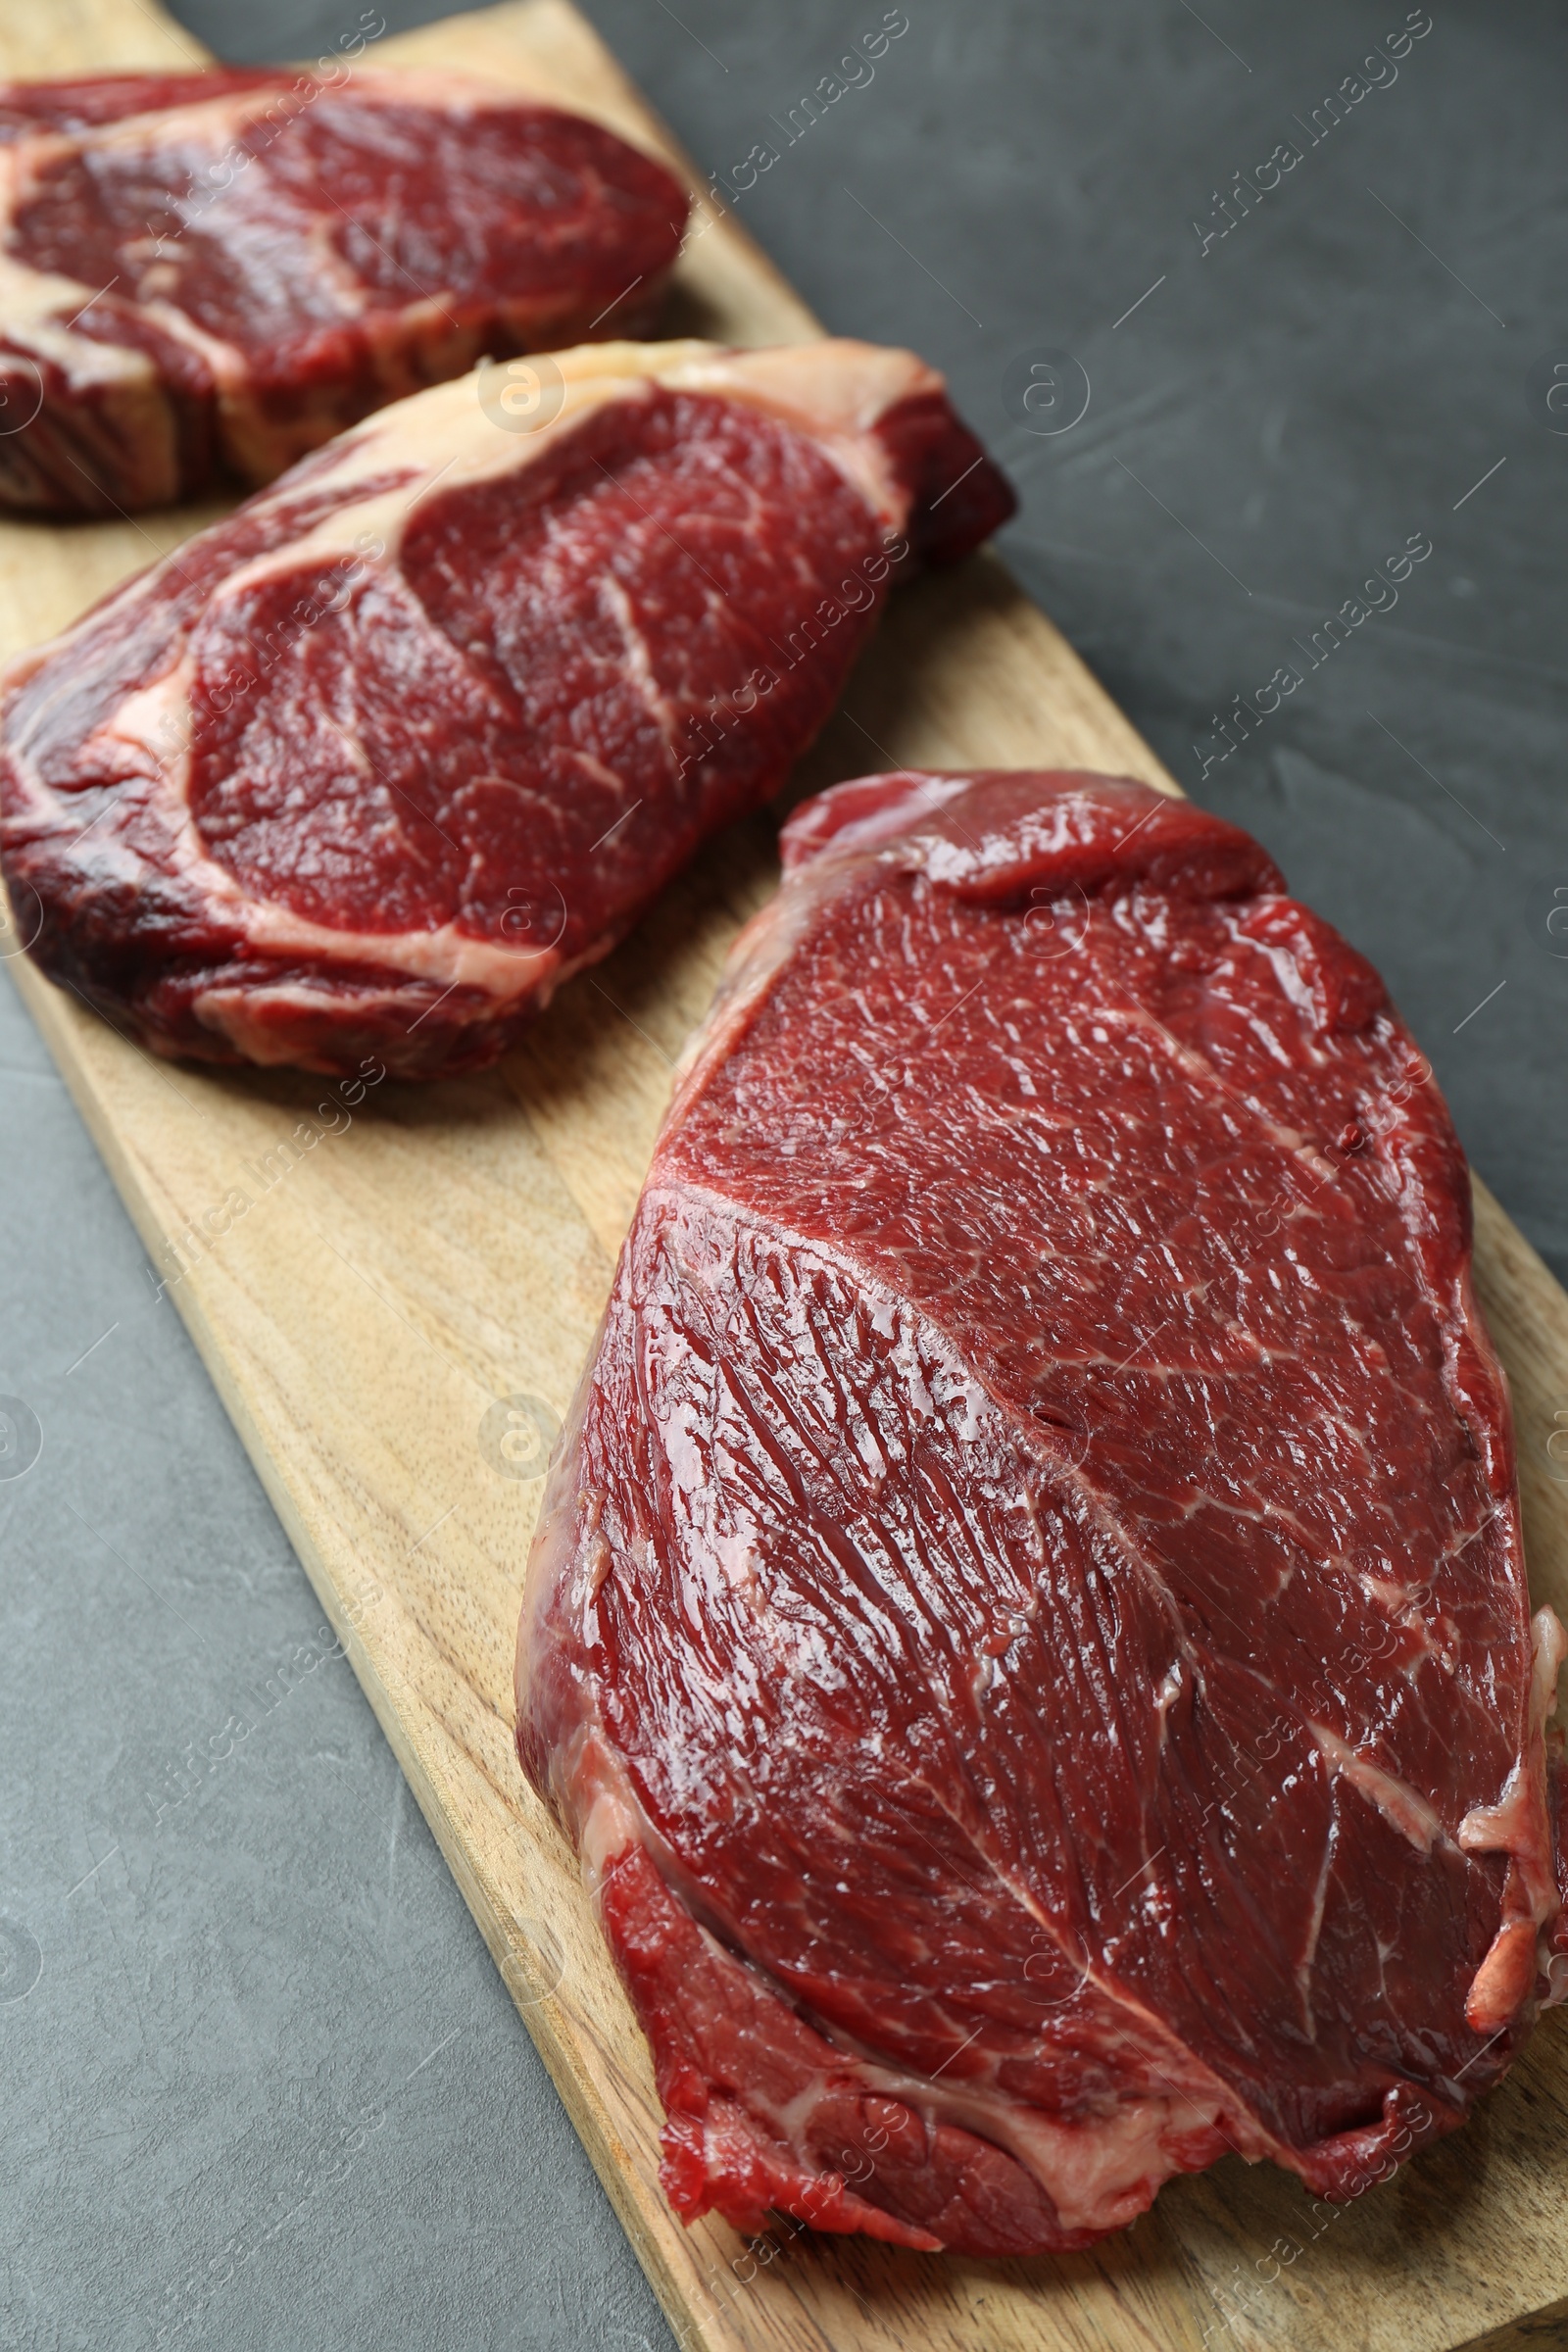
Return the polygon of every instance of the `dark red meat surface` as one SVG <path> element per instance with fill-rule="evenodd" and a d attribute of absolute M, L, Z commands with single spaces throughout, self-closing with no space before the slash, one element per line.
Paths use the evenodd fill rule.
<path fill-rule="evenodd" d="M 161 112 L 235 92 L 287 86 L 275 68 L 213 68 L 201 71 L 165 74 L 121 73 L 96 76 L 0 84 L 0 143 L 42 131 L 72 132 L 98 127 L 136 115 Z"/>
<path fill-rule="evenodd" d="M 665 2113 L 663 2184 L 685 2218 L 715 2208 L 745 2230 L 779 2206 L 820 2227 L 995 2255 L 1082 2246 L 1144 2211 L 1165 2178 L 1233 2150 L 1290 2167 L 1319 2195 L 1351 2196 L 1463 2113 L 1509 2065 L 1544 1998 L 1559 1907 L 1547 1788 L 1561 1627 L 1527 1604 L 1506 1388 L 1471 1297 L 1468 1175 L 1441 1097 L 1371 966 L 1305 907 L 1245 833 L 1140 785 L 1081 775 L 871 778 L 809 803 L 785 830 L 785 886 L 738 945 L 724 991 L 687 1057 L 542 1510 L 517 1655 L 520 1757 L 577 1840 L 608 1938 L 652 2045 Z"/>
<path fill-rule="evenodd" d="M 190 497 L 229 481 L 254 487 L 371 410 L 494 358 L 650 321 L 685 227 L 687 194 L 668 170 L 593 121 L 446 76 L 343 71 L 336 76 L 227 72 L 163 78 L 128 76 L 0 90 L 0 416 L 25 426 L 0 435 L 0 502 L 45 512 L 107 514 Z"/>
<path fill-rule="evenodd" d="M 961 555 L 1010 510 L 1006 487 L 949 408 L 939 379 L 909 355 L 831 341 L 778 352 L 728 354 L 704 344 L 585 346 L 553 362 L 564 407 L 536 433 L 501 430 L 466 379 L 381 414 L 115 595 L 64 638 L 14 665 L 4 703 L 0 851 L 23 931 L 43 967 L 158 1053 L 354 1071 L 368 1054 L 405 1076 L 438 1075 L 492 1060 L 567 973 L 605 954 L 709 831 L 772 795 L 825 719 L 900 568 Z"/>

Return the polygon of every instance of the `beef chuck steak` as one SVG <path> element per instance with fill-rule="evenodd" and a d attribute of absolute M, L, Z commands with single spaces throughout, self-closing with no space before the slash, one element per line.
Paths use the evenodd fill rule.
<path fill-rule="evenodd" d="M 0 504 L 38 513 L 103 514 L 166 504 L 229 484 L 255 488 L 368 412 L 494 357 L 649 325 L 684 230 L 687 193 L 664 167 L 595 122 L 453 76 L 341 70 L 295 76 L 244 72 L 0 87 Z"/>
<path fill-rule="evenodd" d="M 14 663 L 0 713 L 0 848 L 18 928 L 43 968 L 157 1053 L 354 1072 L 370 1054 L 405 1076 L 439 1075 L 490 1061 L 568 973 L 604 955 L 709 832 L 773 794 L 825 719 L 901 566 L 962 555 L 1010 511 L 1010 493 L 948 406 L 941 379 L 909 354 L 830 341 L 738 354 L 698 343 L 588 345 L 536 366 L 522 429 L 468 377 L 380 413 L 110 598 L 62 638 Z"/>
<path fill-rule="evenodd" d="M 1163 2180 L 1232 2150 L 1280 2163 L 1331 2199 L 1365 2188 L 1498 2080 L 1553 1987 L 1556 1618 L 1528 1612 L 1506 1387 L 1471 1297 L 1467 1169 L 1431 1075 L 1369 965 L 1300 904 L 1245 833 L 1143 786 L 1084 775 L 873 778 L 823 796 L 785 828 L 785 886 L 738 945 L 721 998 L 689 1052 L 542 1509 L 517 1654 L 519 1752 L 577 1841 L 607 1936 L 652 2045 L 665 2110 L 663 2181 L 676 2210 L 758 2229 L 772 2206 L 825 2228 L 990 2255 L 1083 2246 L 1146 2209 Z"/>

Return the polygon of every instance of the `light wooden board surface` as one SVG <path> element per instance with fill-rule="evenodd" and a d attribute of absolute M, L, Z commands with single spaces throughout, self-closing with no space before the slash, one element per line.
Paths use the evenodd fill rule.
<path fill-rule="evenodd" d="M 1559 2013 L 1463 2132 L 1326 2222 L 1288 2177 L 1234 2161 L 1164 2190 L 1152 2214 L 1088 2256 L 1017 2264 L 915 2256 L 775 2230 L 750 2251 L 723 2224 L 681 2230 L 656 2188 L 659 2113 L 646 2052 L 582 1898 L 573 1859 L 518 1774 L 512 1747 L 512 1647 L 538 1484 L 501 1474 L 479 1429 L 495 1400 L 523 1394 L 564 1409 L 586 1354 L 667 1093 L 668 1063 L 705 1008 L 730 938 L 774 885 L 773 824 L 759 817 L 715 843 L 615 957 L 567 989 L 530 1039 L 491 1074 L 430 1089 L 380 1087 L 345 1117 L 324 1082 L 284 1074 L 215 1075 L 155 1064 L 13 957 L 14 972 L 157 1264 L 180 1236 L 186 1272 L 170 1289 L 327 1611 L 682 2342 L 715 2352 L 1198 2352 L 1205 2344 L 1326 2352 L 1438 2352 L 1568 2342 L 1568 2032 Z M 840 713 L 797 779 L 801 790 L 883 765 L 1088 764 L 1172 782 L 1060 638 L 991 558 L 901 593 Z M 1545 1449 L 1568 1401 L 1568 1298 L 1478 1186 L 1479 1288 L 1514 1389 L 1533 1586 L 1568 1613 L 1568 1472 Z M 688 166 L 565 0 L 520 0 L 376 44 L 374 61 L 448 64 L 563 96 Z M 0 654 L 37 641 L 205 518 L 189 513 L 97 527 L 0 526 Z M 0 0 L 0 72 L 37 74 L 196 61 L 196 45 L 143 0 Z M 816 330 L 808 312 L 731 221 L 694 236 L 677 273 L 679 327 L 739 342 L 802 339 Z M 216 1235 L 202 1222 L 236 1193 L 248 1203 Z"/>

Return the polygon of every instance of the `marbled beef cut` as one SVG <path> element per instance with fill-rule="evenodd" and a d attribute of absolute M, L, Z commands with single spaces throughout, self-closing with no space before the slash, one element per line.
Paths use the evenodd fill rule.
<path fill-rule="evenodd" d="M 1245 833 L 1138 784 L 1083 775 L 870 778 L 809 803 L 785 830 L 785 887 L 739 943 L 718 1004 L 689 1052 L 544 1504 L 518 1647 L 519 1752 L 577 1841 L 606 1934 L 652 2046 L 665 2111 L 663 2181 L 676 2210 L 757 2229 L 773 2206 L 826 2228 L 991 2255 L 1083 2246 L 1146 2209 L 1163 2180 L 1234 2150 L 1287 2166 L 1324 2197 L 1354 2195 L 1498 2080 L 1562 1976 L 1552 1711 L 1563 1631 L 1527 1602 L 1506 1387 L 1471 1297 L 1467 1169 L 1431 1075 L 1369 965 L 1302 906 Z"/>
<path fill-rule="evenodd" d="M 0 854 L 21 932 L 43 968 L 157 1053 L 354 1072 L 368 1054 L 399 1076 L 440 1075 L 491 1061 L 567 974 L 604 955 L 710 831 L 772 795 L 825 719 L 899 570 L 966 554 L 1011 510 L 1010 492 L 951 410 L 940 378 L 908 353 L 828 341 L 737 354 L 700 343 L 589 345 L 538 364 L 530 432 L 482 405 L 483 378 L 445 384 L 374 416 L 103 603 L 64 637 L 13 664 L 0 712 Z"/>
<path fill-rule="evenodd" d="M 266 67 L 212 69 L 165 73 L 122 73 L 0 84 L 0 144 L 44 132 L 76 132 L 230 94 L 265 89 L 275 95 L 293 79 Z M 338 67 L 335 77 L 341 82 L 345 69 Z"/>
<path fill-rule="evenodd" d="M 336 70 L 300 75 L 246 71 L 0 85 L 0 504 L 41 513 L 102 514 L 156 506 L 226 486 L 256 487 L 369 412 L 492 358 L 649 325 L 684 230 L 688 196 L 666 168 L 593 121 L 453 75 Z"/>

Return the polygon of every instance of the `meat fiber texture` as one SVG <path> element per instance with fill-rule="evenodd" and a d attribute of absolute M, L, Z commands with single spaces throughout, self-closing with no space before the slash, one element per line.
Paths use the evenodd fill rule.
<path fill-rule="evenodd" d="M 687 221 L 687 191 L 662 165 L 593 121 L 453 75 L 336 68 L 298 75 L 245 71 L 0 86 L 0 506 L 43 514 L 99 515 L 164 505 L 228 485 L 256 488 L 369 412 L 492 358 L 650 326 Z"/>
<path fill-rule="evenodd" d="M 1082 2247 L 1145 2211 L 1164 2180 L 1232 2151 L 1284 2165 L 1325 2198 L 1353 2196 L 1463 2113 L 1505 2070 L 1564 1971 L 1555 1855 L 1557 1620 L 1528 1612 L 1506 1387 L 1471 1296 L 1467 1168 L 1430 1073 L 1368 963 L 1300 904 L 1247 834 L 1138 784 L 1083 774 L 870 778 L 808 803 L 784 831 L 785 887 L 738 943 L 721 996 L 689 1052 L 542 1508 L 518 1647 L 521 1761 L 576 1840 L 606 1936 L 652 2046 L 664 2111 L 662 2184 L 677 2211 L 757 2230 L 771 2207 L 822 2228 L 992 2256 Z"/>
<path fill-rule="evenodd" d="M 502 429 L 467 377 L 382 412 L 103 603 L 64 637 L 11 665 L 0 710 L 0 848 L 18 928 L 42 967 L 154 1053 L 353 1073 L 372 1054 L 395 1076 L 440 1076 L 492 1061 L 568 974 L 604 956 L 709 832 L 774 794 L 828 714 L 899 571 L 963 555 L 1011 510 L 1011 493 L 949 407 L 941 378 L 906 352 L 829 341 L 734 353 L 702 343 L 588 345 L 535 364 L 556 412 L 530 431 Z"/>

